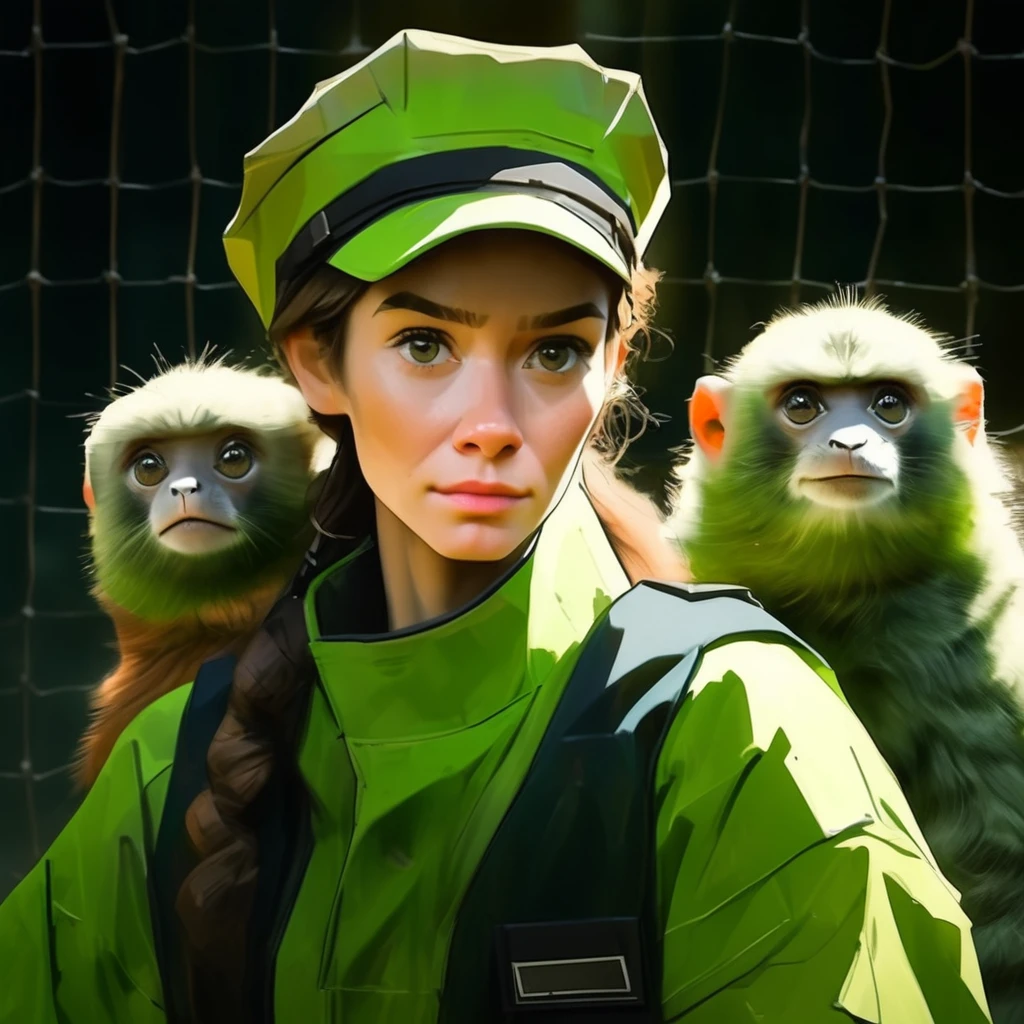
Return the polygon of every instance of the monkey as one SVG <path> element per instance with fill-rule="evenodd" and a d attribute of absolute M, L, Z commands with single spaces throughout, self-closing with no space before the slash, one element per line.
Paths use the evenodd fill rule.
<path fill-rule="evenodd" d="M 949 338 L 931 332 L 917 316 L 892 314 L 881 299 L 860 300 L 847 291 L 821 303 L 778 314 L 721 372 L 698 379 L 687 409 L 693 444 L 688 459 L 677 466 L 666 533 L 679 545 L 695 581 L 740 584 L 828 660 L 848 701 L 898 778 L 939 868 L 957 890 L 971 923 L 995 1024 L 1024 1023 L 1024 553 L 1011 525 L 1011 484 L 1008 469 L 985 430 L 983 380 L 975 368 L 954 355 Z"/>
<path fill-rule="evenodd" d="M 299 565 L 313 535 L 310 514 L 314 481 L 330 462 L 335 444 L 316 427 L 298 389 L 268 372 L 231 366 L 204 356 L 167 368 L 139 386 L 117 395 L 99 414 L 93 414 L 85 444 L 85 469 L 82 492 L 89 516 L 91 593 L 113 622 L 120 662 L 92 693 L 90 722 L 81 742 L 73 772 L 81 789 L 91 786 L 124 727 L 150 702 L 193 679 L 199 666 L 212 656 L 238 650 L 257 627 Z"/>

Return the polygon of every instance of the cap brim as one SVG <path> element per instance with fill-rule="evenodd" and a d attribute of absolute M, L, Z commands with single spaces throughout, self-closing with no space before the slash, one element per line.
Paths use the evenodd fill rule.
<path fill-rule="evenodd" d="M 358 280 L 376 282 L 397 271 L 413 260 L 450 239 L 469 232 L 490 229 L 524 229 L 557 238 L 599 261 L 628 283 L 632 272 L 615 248 L 593 227 L 560 205 L 541 197 L 520 193 L 497 194 L 476 192 L 438 197 L 395 210 L 374 222 L 342 246 L 327 262 Z"/>

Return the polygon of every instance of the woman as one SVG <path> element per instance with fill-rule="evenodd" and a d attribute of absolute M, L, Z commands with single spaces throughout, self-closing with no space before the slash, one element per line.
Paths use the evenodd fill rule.
<path fill-rule="evenodd" d="M 668 196 L 664 152 L 635 76 L 596 67 L 577 47 L 527 50 L 408 31 L 317 91 L 301 112 L 248 157 L 241 206 L 225 237 L 229 260 L 310 407 L 341 443 L 317 507 L 322 541 L 243 656 L 207 663 L 195 684 L 158 701 L 128 728 L 74 820 L 0 910 L 0 1021 L 91 1021 L 459 1022 L 514 1019 L 545 1006 L 550 1021 L 987 1021 L 968 923 L 934 865 L 896 784 L 815 655 L 741 597 L 645 584 L 630 590 L 627 572 L 657 556 L 646 522 L 594 511 L 577 463 L 587 442 L 603 443 L 629 389 L 622 371 L 653 292 L 639 259 Z"/>

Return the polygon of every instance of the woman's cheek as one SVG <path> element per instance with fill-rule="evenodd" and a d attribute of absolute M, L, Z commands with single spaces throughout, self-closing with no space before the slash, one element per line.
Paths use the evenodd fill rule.
<path fill-rule="evenodd" d="M 598 410 L 582 390 L 570 400 L 550 408 L 542 419 L 537 422 L 533 431 L 533 446 L 548 478 L 558 479 L 568 467 L 568 463 L 596 421 Z"/>

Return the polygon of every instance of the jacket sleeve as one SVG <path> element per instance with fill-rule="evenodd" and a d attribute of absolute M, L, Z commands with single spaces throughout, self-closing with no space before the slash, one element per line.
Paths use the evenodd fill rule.
<path fill-rule="evenodd" d="M 147 708 L 120 737 L 108 760 L 77 812 L 36 866 L 0 906 L 0 961 L 4 983 L 0 987 L 0 1024 L 164 1024 L 161 987 L 154 948 L 147 893 L 146 866 L 158 826 L 179 722 L 189 688 L 184 686 Z"/>
<path fill-rule="evenodd" d="M 659 900 L 665 928 L 663 992 L 664 1020 L 700 1024 L 848 1024 L 852 1020 L 884 1024 L 979 1024 L 990 1021 L 968 922 L 955 891 L 938 871 L 896 780 L 838 690 L 830 671 L 810 667 L 801 654 L 782 643 L 735 641 L 708 652 L 666 738 L 657 769 Z"/>

